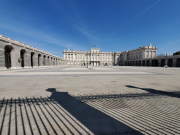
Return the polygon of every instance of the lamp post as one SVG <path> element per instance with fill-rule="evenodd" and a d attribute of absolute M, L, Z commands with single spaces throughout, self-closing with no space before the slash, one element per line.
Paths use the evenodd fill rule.
<path fill-rule="evenodd" d="M 163 67 L 167 68 L 167 57 L 168 57 L 166 52 L 165 61 L 165 66 Z"/>

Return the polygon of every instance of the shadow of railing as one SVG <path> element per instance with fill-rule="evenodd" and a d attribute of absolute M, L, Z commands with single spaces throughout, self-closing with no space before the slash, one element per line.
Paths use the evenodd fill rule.
<path fill-rule="evenodd" d="M 53 93 L 52 94 L 50 97 L 50 99 L 52 99 L 56 101 L 59 104 L 74 117 L 92 132 L 92 133 L 97 134 L 121 134 L 126 133 L 141 134 L 141 133 L 125 124 L 112 117 L 97 109 L 83 102 L 75 97 L 74 97 L 67 93 L 69 92 L 57 92 L 56 89 L 53 88 L 46 90 Z"/>
<path fill-rule="evenodd" d="M 148 93 L 119 94 L 86 95 L 74 96 L 67 93 L 69 92 L 59 92 L 54 88 L 50 88 L 45 90 L 52 93 L 50 97 L 41 97 L 10 99 L 5 99 L 0 100 L 0 135 L 9 134 L 33 134 L 84 134 L 152 134 L 180 134 L 180 111 L 179 98 L 170 98 L 180 94 L 177 92 L 172 92 L 173 96 L 169 96 L 168 93 L 164 93 L 160 92 L 157 94 L 154 90 Z M 139 88 L 132 86 L 126 86 L 128 87 Z M 169 97 L 171 101 L 168 102 Z"/>
<path fill-rule="evenodd" d="M 0 115 L 1 113 L 0 120 L 0 135 L 8 134 L 25 134 L 23 135 L 30 134 L 61 134 L 82 134 L 87 133 L 85 134 L 90 134 L 89 130 L 85 127 L 80 124 L 65 110 L 52 99 L 46 98 L 47 97 L 42 98 L 42 97 L 37 98 L 33 97 L 34 98 L 28 98 L 8 99 L 4 99 L 0 101 Z M 72 125 L 76 122 L 76 126 Z"/>

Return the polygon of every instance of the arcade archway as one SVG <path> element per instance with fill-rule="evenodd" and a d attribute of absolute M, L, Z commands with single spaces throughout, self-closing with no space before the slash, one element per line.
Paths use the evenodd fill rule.
<path fill-rule="evenodd" d="M 31 67 L 35 66 L 34 65 L 34 54 L 36 53 L 32 52 L 31 53 Z"/>
<path fill-rule="evenodd" d="M 5 65 L 7 69 L 11 67 L 11 53 L 13 49 L 13 47 L 9 45 L 5 46 L 4 50 L 5 48 Z"/>
<path fill-rule="evenodd" d="M 27 50 L 23 49 L 20 51 L 21 63 L 21 67 L 24 67 L 25 66 L 24 59 L 24 58 L 26 51 Z"/>

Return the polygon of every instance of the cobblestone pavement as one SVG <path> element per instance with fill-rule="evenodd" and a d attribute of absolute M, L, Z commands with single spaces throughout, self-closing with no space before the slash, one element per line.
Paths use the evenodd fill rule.
<path fill-rule="evenodd" d="M 57 67 L 45 67 L 29 69 L 0 70 L 0 135 L 13 134 L 23 135 L 28 134 L 43 134 L 41 135 L 50 134 L 52 135 L 57 134 L 84 134 L 121 134 L 125 135 L 144 134 L 180 134 L 180 68 L 143 67 L 92 67 L 88 68 L 82 67 L 74 67 L 61 66 Z"/>

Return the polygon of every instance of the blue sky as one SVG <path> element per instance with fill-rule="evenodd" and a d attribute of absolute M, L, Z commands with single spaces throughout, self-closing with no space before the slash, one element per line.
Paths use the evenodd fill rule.
<path fill-rule="evenodd" d="M 143 46 L 148 46 L 151 42 L 153 46 L 158 47 L 158 54 L 163 53 L 171 54 L 180 50 L 180 0 L 0 0 L 0 34 L 11 38 L 61 57 L 63 56 L 63 50 L 68 48 L 72 50 L 83 51 L 90 50 L 90 42 L 93 48 L 95 46 L 100 47 L 101 51 L 125 51 L 134 49 Z"/>

